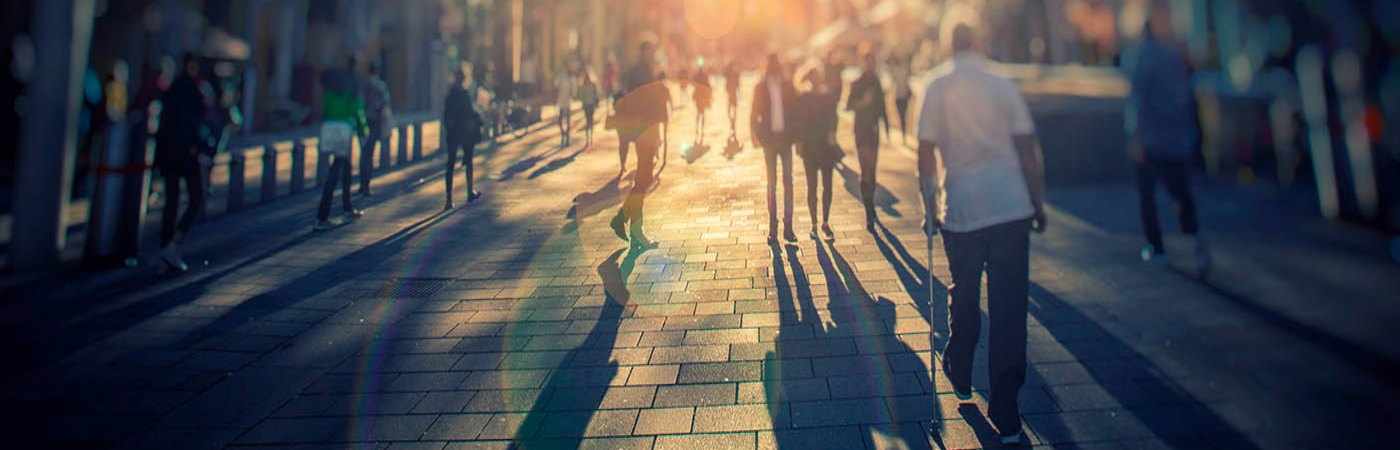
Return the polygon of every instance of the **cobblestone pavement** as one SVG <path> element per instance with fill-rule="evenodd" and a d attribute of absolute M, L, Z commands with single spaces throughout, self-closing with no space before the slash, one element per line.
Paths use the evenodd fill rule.
<path fill-rule="evenodd" d="M 668 168 L 647 205 L 647 227 L 660 249 L 629 254 L 605 224 L 631 179 L 617 180 L 616 140 L 600 129 L 594 148 L 560 148 L 548 128 L 478 157 L 487 197 L 481 203 L 442 213 L 442 183 L 424 168 L 390 178 L 363 220 L 328 232 L 309 234 L 314 193 L 205 227 L 210 245 L 195 252 L 213 262 L 185 276 L 87 300 L 102 305 L 74 315 L 50 333 L 83 337 L 49 367 L 21 375 L 6 401 L 12 411 L 29 412 L 10 436 L 57 446 L 151 448 L 512 448 L 569 448 L 748 449 L 973 448 L 995 445 L 985 411 L 985 354 L 978 355 L 974 402 L 959 405 L 934 361 L 930 331 L 947 332 L 942 299 L 948 266 L 936 238 L 931 262 L 919 229 L 912 153 L 898 144 L 887 144 L 881 157 L 881 230 L 865 232 L 854 169 L 841 169 L 832 217 L 836 239 L 773 249 L 767 245 L 761 154 L 750 147 L 729 161 L 720 152 L 728 132 L 722 110 L 711 111 L 708 153 L 689 165 L 678 155 L 694 138 L 692 111 L 684 106 L 674 121 Z M 1400 413 L 1388 358 L 1369 362 L 1259 312 L 1178 271 L 1135 261 L 1137 239 L 1056 205 L 1049 233 L 1033 237 L 1028 383 L 1020 401 L 1031 445 L 1046 448 L 1308 448 L 1382 445 Z M 799 164 L 796 215 L 800 236 L 807 223 Z M 1056 197 L 1075 205 L 1093 204 L 1093 191 L 1073 191 Z M 924 424 L 931 418 L 945 422 L 939 437 L 930 440 Z M 1116 214 L 1135 218 L 1135 209 L 1119 201 Z M 929 301 L 928 271 L 938 294 Z"/>

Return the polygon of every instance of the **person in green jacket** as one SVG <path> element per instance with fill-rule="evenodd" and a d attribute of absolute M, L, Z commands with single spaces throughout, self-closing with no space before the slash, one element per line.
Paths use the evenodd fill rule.
<path fill-rule="evenodd" d="M 369 133 L 364 113 L 364 104 L 359 94 L 360 83 L 355 74 L 356 61 L 352 56 L 344 69 L 330 69 L 323 73 L 321 81 L 324 89 L 322 100 L 322 123 L 318 150 L 333 156 L 333 161 L 327 172 L 327 179 L 323 186 L 315 230 L 329 229 L 334 225 L 329 220 L 330 205 L 337 184 L 341 185 L 344 214 L 347 220 L 353 220 L 362 216 L 363 212 L 353 207 L 351 196 L 351 175 L 350 158 L 352 143 L 357 136 L 362 139 Z"/>

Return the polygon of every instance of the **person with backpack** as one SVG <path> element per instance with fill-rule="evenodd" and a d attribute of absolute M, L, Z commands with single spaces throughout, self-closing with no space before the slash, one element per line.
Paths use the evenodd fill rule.
<path fill-rule="evenodd" d="M 447 155 L 447 169 L 445 173 L 446 199 L 444 210 L 454 209 L 453 196 L 453 186 L 457 157 L 459 152 L 463 153 L 467 190 L 467 200 L 469 204 L 478 201 L 482 194 L 474 189 L 474 148 L 481 139 L 482 118 L 476 108 L 476 97 L 474 89 L 470 89 L 464 84 L 467 77 L 464 70 L 458 69 L 454 74 L 454 79 L 444 103 L 444 109 L 442 117 L 442 127 L 445 139 L 445 148 Z"/>

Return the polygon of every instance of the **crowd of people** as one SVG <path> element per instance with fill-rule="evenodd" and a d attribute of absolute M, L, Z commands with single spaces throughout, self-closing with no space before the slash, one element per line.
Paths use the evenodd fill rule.
<path fill-rule="evenodd" d="M 973 359 L 981 328 L 979 304 L 984 273 L 987 279 L 990 326 L 989 415 L 1004 444 L 1023 443 L 1017 397 L 1026 375 L 1026 331 L 1030 234 L 1046 231 L 1044 166 L 1031 113 L 1016 84 L 990 70 L 972 27 L 960 24 L 951 32 L 951 58 L 934 71 L 914 112 L 917 170 L 923 210 L 923 232 L 930 238 L 940 235 L 952 280 L 948 305 L 951 334 L 943 352 L 942 365 L 959 400 L 970 400 Z M 881 226 L 875 198 L 882 133 L 891 139 L 890 101 L 903 130 L 913 91 L 907 65 L 890 63 L 882 71 L 877 53 L 867 47 L 858 54 L 859 74 L 847 85 L 843 66 L 832 56 L 793 68 L 775 53 L 768 56 L 753 92 L 748 124 L 752 144 L 763 152 L 770 246 L 795 244 L 793 158 L 799 157 L 805 169 L 809 235 L 814 240 L 835 240 L 830 218 L 835 168 L 846 157 L 836 138 L 842 109 L 850 112 L 867 230 L 873 234 Z M 573 104 L 583 105 L 585 146 L 592 146 L 596 109 L 609 100 L 612 105 L 603 126 L 617 134 L 621 183 L 630 153 L 637 154 L 630 188 L 608 227 L 635 252 L 658 246 L 645 232 L 645 200 L 655 185 L 673 98 L 651 42 L 643 42 L 634 64 L 623 70 L 609 63 L 598 85 L 587 70 L 572 62 L 555 80 L 560 146 L 571 146 Z M 1183 57 L 1166 34 L 1150 34 L 1170 17 L 1167 11 L 1154 9 L 1140 67 L 1131 75 L 1134 112 L 1129 155 L 1138 163 L 1145 237 L 1144 260 L 1160 260 L 1164 250 L 1151 195 L 1159 178 L 1181 205 L 1182 230 L 1195 237 L 1198 228 L 1187 181 L 1186 161 L 1198 146 Z M 372 65 L 363 76 L 352 58 L 344 67 L 324 72 L 319 149 L 333 156 L 317 213 L 317 231 L 335 226 L 328 214 L 335 189 L 340 188 L 345 221 L 361 217 L 352 200 L 349 157 L 354 140 L 362 139 L 360 194 L 369 196 L 373 151 L 394 123 L 387 91 Z M 186 57 L 184 70 L 164 94 L 156 163 L 165 178 L 167 204 L 162 229 L 162 257 L 172 270 L 186 270 L 177 245 L 190 231 L 205 201 L 201 177 L 210 155 L 199 146 L 198 123 L 208 95 L 200 91 L 198 61 Z M 447 169 L 445 210 L 453 209 L 454 180 L 459 154 L 466 173 L 467 203 L 478 202 L 473 159 L 488 124 L 478 106 L 479 89 L 465 70 L 457 69 L 441 110 Z M 704 118 L 713 101 L 710 72 L 702 66 L 690 74 L 670 78 L 687 82 L 696 110 L 697 143 L 704 132 Z M 733 61 L 722 69 L 732 140 L 736 133 L 742 72 Z M 181 183 L 190 200 L 185 214 L 177 217 Z M 1208 261 L 1205 245 L 1198 240 L 1197 257 L 1203 268 Z"/>

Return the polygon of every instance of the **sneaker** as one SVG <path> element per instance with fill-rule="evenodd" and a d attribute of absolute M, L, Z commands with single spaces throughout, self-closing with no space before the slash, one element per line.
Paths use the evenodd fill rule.
<path fill-rule="evenodd" d="M 1208 246 L 1205 243 L 1201 238 L 1197 237 L 1195 240 L 1195 251 L 1196 267 L 1199 273 L 1204 274 L 1210 269 L 1211 261 L 1211 257 Z"/>
<path fill-rule="evenodd" d="M 610 227 L 618 238 L 624 241 L 628 241 L 626 229 L 626 215 L 620 210 L 613 218 L 610 222 Z"/>
<path fill-rule="evenodd" d="M 189 270 L 188 266 L 182 258 L 176 245 L 172 243 L 165 246 L 160 253 L 161 260 L 165 263 L 170 270 L 177 272 L 185 272 Z"/>
<path fill-rule="evenodd" d="M 481 192 L 477 191 L 471 191 L 468 196 L 468 203 L 474 203 L 479 200 L 482 196 Z"/>
<path fill-rule="evenodd" d="M 1145 245 L 1140 251 L 1140 257 L 1142 261 L 1159 265 L 1165 265 L 1168 261 L 1164 251 L 1160 251 L 1151 245 Z"/>
<path fill-rule="evenodd" d="M 350 221 L 363 217 L 364 213 L 363 210 L 355 209 L 347 211 L 343 214 L 346 219 Z"/>
<path fill-rule="evenodd" d="M 1000 435 L 999 440 L 1000 444 L 1006 446 L 1019 446 L 1023 444 L 1023 433 L 1018 430 L 1015 434 L 1007 435 Z"/>

